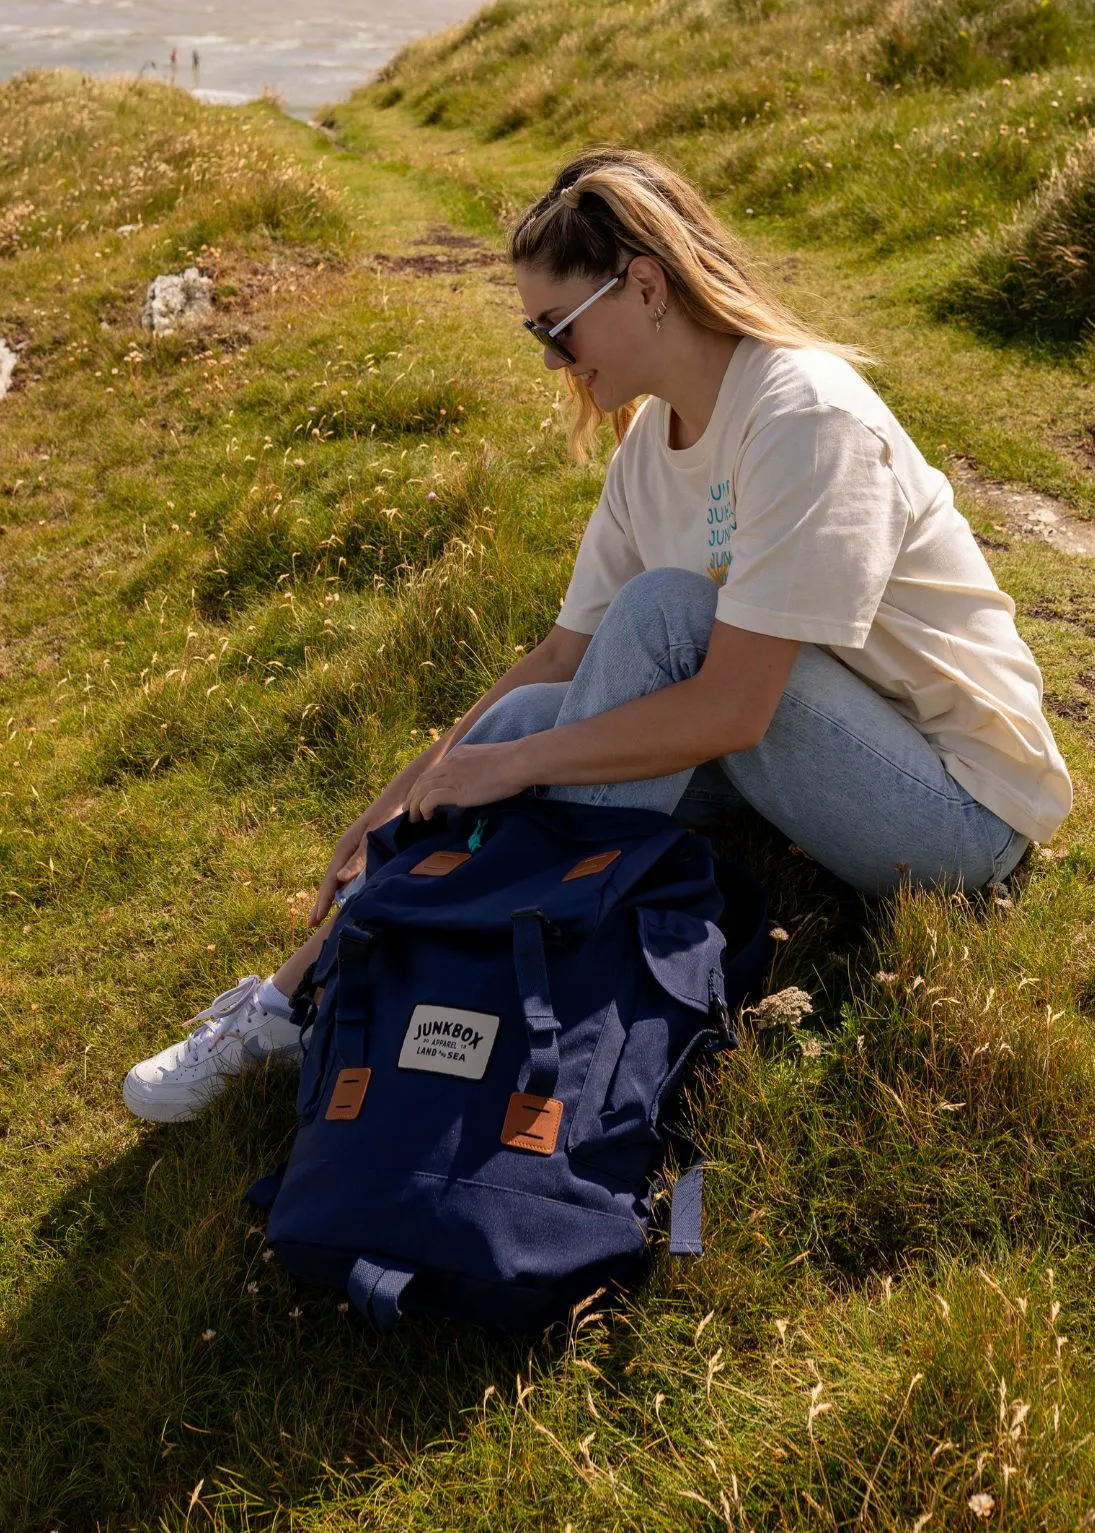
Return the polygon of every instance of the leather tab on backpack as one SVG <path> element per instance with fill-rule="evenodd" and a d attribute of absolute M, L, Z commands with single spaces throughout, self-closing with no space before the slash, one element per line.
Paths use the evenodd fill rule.
<path fill-rule="evenodd" d="M 567 881 L 599 873 L 607 867 L 621 855 L 620 849 L 593 855 L 584 859 L 578 863 L 565 874 L 562 881 Z"/>
<path fill-rule="evenodd" d="M 345 1121 L 356 1119 L 360 1112 L 371 1078 L 371 1069 L 367 1068 L 345 1068 L 339 1073 L 325 1116 L 326 1120 Z"/>
<path fill-rule="evenodd" d="M 409 870 L 411 875 L 426 876 L 444 876 L 470 859 L 472 854 L 468 851 L 452 850 L 442 850 L 434 852 Z"/>
<path fill-rule="evenodd" d="M 550 1156 L 555 1149 L 561 1123 L 564 1103 L 560 1100 L 515 1091 L 511 1096 L 501 1134 L 501 1142 L 509 1147 L 521 1148 Z"/>

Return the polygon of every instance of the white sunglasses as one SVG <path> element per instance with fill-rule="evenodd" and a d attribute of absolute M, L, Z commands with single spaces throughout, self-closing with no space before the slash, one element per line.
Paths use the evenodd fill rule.
<path fill-rule="evenodd" d="M 523 321 L 524 328 L 534 335 L 536 339 L 564 361 L 573 365 L 577 360 L 567 347 L 555 338 L 578 317 L 617 283 L 627 276 L 630 263 L 623 270 L 613 277 L 556 325 L 546 328 L 529 319 Z"/>

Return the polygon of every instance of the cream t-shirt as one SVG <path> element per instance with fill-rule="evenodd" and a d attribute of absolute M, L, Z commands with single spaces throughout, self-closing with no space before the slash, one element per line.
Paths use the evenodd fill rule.
<path fill-rule="evenodd" d="M 593 634 L 617 590 L 642 570 L 668 566 L 706 573 L 719 587 L 715 618 L 740 628 L 821 645 L 876 689 L 925 735 L 952 776 L 977 800 L 1030 839 L 1048 840 L 1071 807 L 1071 782 L 1041 708 L 1042 680 L 1033 656 L 1014 628 L 1014 602 L 999 589 L 943 474 L 930 466 L 880 398 L 847 362 L 821 350 L 781 348 L 743 337 L 733 351 L 708 428 L 694 445 L 679 451 L 668 447 L 669 405 L 656 397 L 643 402 L 610 466 L 602 495 L 586 529 L 558 623 L 577 632 Z"/>

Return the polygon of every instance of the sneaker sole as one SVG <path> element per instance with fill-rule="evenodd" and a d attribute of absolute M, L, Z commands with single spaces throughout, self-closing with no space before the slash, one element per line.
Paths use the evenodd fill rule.
<path fill-rule="evenodd" d="M 122 1094 L 124 1103 L 131 1113 L 144 1120 L 155 1122 L 177 1122 L 192 1119 L 208 1107 L 230 1077 L 207 1083 L 213 1089 L 152 1087 L 140 1080 L 127 1076 L 123 1083 Z"/>
<path fill-rule="evenodd" d="M 202 1085 L 186 1086 L 153 1086 L 130 1073 L 124 1078 L 122 1091 L 123 1101 L 132 1114 L 144 1120 L 155 1122 L 173 1122 L 188 1121 L 200 1115 L 242 1070 L 255 1068 L 267 1061 L 299 1062 L 301 1053 L 298 1043 L 280 1049 L 264 1052 L 253 1052 L 245 1046 L 241 1053 L 241 1070 L 212 1075 Z"/>

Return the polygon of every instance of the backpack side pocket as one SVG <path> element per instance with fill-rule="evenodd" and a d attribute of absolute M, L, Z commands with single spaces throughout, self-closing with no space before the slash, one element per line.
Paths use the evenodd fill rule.
<path fill-rule="evenodd" d="M 672 1088 L 698 1040 L 709 1031 L 711 973 L 721 976 L 722 934 L 714 924 L 684 912 L 638 909 L 634 912 L 644 968 L 630 976 L 631 985 L 618 987 L 618 1000 L 608 1007 L 568 1136 L 567 1147 L 573 1157 L 626 1182 L 644 1175 L 661 1144 L 657 1121 L 661 1099 Z"/>

